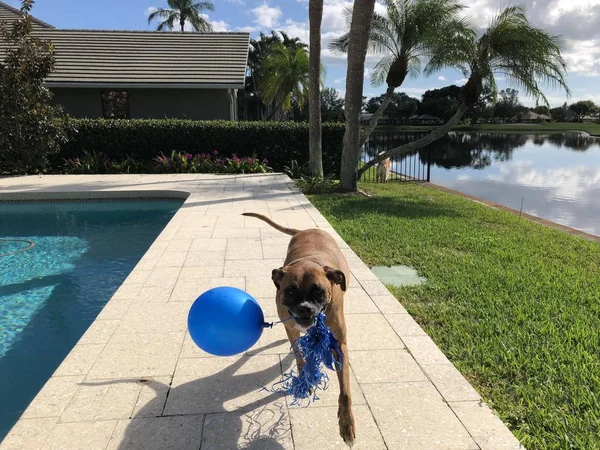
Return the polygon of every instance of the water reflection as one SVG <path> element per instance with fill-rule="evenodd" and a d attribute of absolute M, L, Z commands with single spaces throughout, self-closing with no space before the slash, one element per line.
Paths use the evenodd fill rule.
<path fill-rule="evenodd" d="M 431 182 L 514 208 L 519 209 L 523 200 L 525 212 L 600 236 L 600 139 L 576 133 L 557 134 L 452 133 L 428 147 L 401 158 L 417 158 L 424 163 L 431 160 Z M 422 134 L 387 133 L 387 137 L 380 134 L 372 137 L 362 158 L 367 159 L 381 151 L 420 138 Z"/>

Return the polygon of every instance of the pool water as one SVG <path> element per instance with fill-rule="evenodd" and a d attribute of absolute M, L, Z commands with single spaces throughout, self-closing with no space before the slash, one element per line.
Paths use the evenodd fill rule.
<path fill-rule="evenodd" d="M 33 398 L 79 339 L 181 205 L 181 200 L 141 200 L 137 201 L 109 201 L 46 203 L 0 203 L 0 442 L 14 424 Z"/>

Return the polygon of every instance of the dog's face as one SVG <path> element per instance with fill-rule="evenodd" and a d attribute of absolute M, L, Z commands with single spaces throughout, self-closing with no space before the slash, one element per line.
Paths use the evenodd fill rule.
<path fill-rule="evenodd" d="M 344 292 L 346 288 L 346 280 L 343 272 L 326 266 L 325 267 L 312 263 L 299 263 L 286 267 L 272 270 L 272 279 L 279 292 L 279 299 L 283 307 L 286 308 L 295 321 L 299 329 L 306 331 L 313 325 L 315 317 L 331 303 L 333 286 L 338 284 Z"/>

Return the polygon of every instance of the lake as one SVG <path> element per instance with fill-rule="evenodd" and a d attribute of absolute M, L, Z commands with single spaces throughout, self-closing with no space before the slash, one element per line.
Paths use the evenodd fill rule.
<path fill-rule="evenodd" d="M 426 179 L 427 161 L 431 160 L 430 179 L 432 183 L 446 187 L 512 208 L 530 214 L 589 233 L 600 236 L 600 140 L 578 133 L 556 134 L 514 134 L 454 132 L 432 144 L 430 148 L 422 149 L 395 162 L 393 170 L 422 179 Z M 421 137 L 419 133 L 377 133 L 372 136 L 363 154 L 363 160 L 381 151 Z"/>

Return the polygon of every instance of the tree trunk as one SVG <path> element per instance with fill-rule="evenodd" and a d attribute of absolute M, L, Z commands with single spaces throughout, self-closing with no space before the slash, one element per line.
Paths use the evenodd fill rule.
<path fill-rule="evenodd" d="M 460 120 L 467 110 L 468 106 L 465 102 L 461 102 L 457 111 L 449 121 L 422 138 L 412 142 L 396 147 L 381 154 L 360 168 L 358 172 L 357 179 L 358 179 L 370 168 L 379 162 L 389 157 L 396 157 L 424 147 L 430 144 L 448 133 L 453 127 L 457 125 Z"/>
<path fill-rule="evenodd" d="M 370 135 L 376 128 L 379 120 L 389 105 L 395 89 L 396 88 L 392 86 L 388 86 L 386 93 L 386 95 L 377 111 L 374 113 L 370 121 L 367 129 L 362 131 L 361 135 L 360 144 L 361 148 L 367 141 Z"/>
<path fill-rule="evenodd" d="M 181 32 L 185 32 L 184 31 L 185 20 L 184 19 L 180 19 L 180 24 Z"/>
<path fill-rule="evenodd" d="M 352 19 L 349 34 L 349 43 L 347 57 L 348 63 L 346 81 L 345 106 L 346 126 L 343 143 L 343 150 L 341 162 L 341 188 L 345 191 L 357 191 L 357 166 L 359 161 L 360 143 L 360 115 L 362 104 L 364 73 L 364 68 L 372 19 L 376 0 L 355 0 L 352 15 Z"/>
<path fill-rule="evenodd" d="M 309 168 L 312 176 L 322 178 L 323 176 L 322 151 L 321 103 L 320 80 L 321 64 L 320 60 L 321 48 L 321 26 L 323 11 L 323 0 L 310 0 L 309 5 L 309 25 L 310 31 L 309 60 L 310 64 L 309 73 Z"/>

